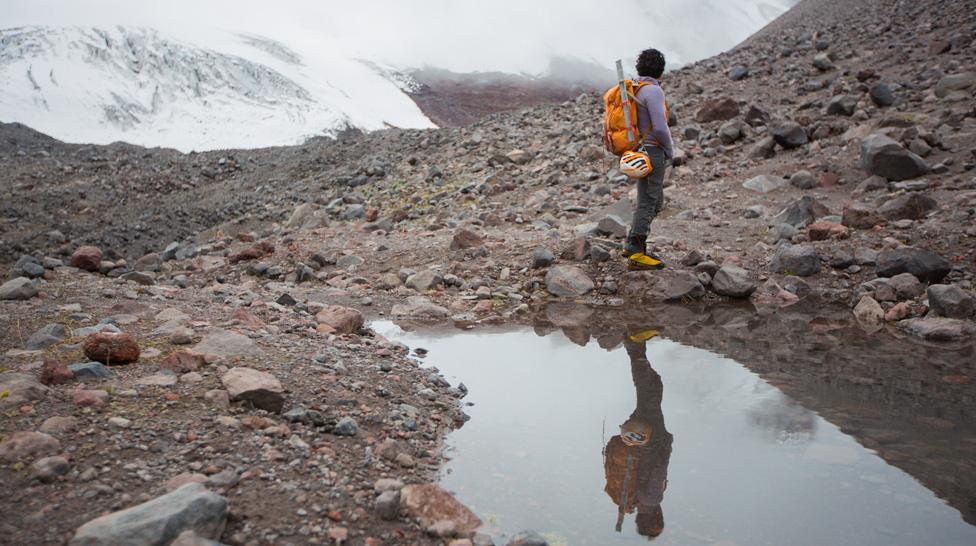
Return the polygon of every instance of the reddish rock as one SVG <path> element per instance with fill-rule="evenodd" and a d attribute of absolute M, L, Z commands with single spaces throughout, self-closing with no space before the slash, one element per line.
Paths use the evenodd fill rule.
<path fill-rule="evenodd" d="M 365 220 L 368 222 L 373 222 L 377 220 L 379 215 L 379 210 L 374 207 L 367 207 L 365 214 Z"/>
<path fill-rule="evenodd" d="M 74 375 L 72 371 L 63 363 L 56 359 L 47 359 L 44 363 L 40 377 L 40 383 L 47 385 L 57 385 L 65 383 L 73 379 Z"/>
<path fill-rule="evenodd" d="M 460 250 L 477 247 L 483 244 L 483 238 L 477 233 L 468 229 L 460 229 L 454 233 L 450 246 L 450 250 Z"/>
<path fill-rule="evenodd" d="M 99 332 L 89 335 L 85 340 L 83 346 L 85 356 L 92 360 L 108 365 L 113 364 L 127 364 L 139 360 L 140 351 L 138 345 L 130 334 L 123 333 Z"/>
<path fill-rule="evenodd" d="M 263 241 L 229 256 L 227 261 L 231 264 L 235 264 L 244 261 L 257 259 L 273 253 L 275 249 L 273 245 L 266 241 Z"/>
<path fill-rule="evenodd" d="M 160 367 L 166 369 L 173 371 L 179 374 L 196 371 L 200 369 L 206 365 L 206 359 L 204 354 L 189 350 L 179 350 L 171 353 L 160 363 Z"/>
<path fill-rule="evenodd" d="M 810 241 L 820 241 L 832 239 L 844 239 L 850 236 L 848 228 L 843 225 L 827 221 L 818 221 L 808 227 L 807 233 Z"/>
<path fill-rule="evenodd" d="M 482 524 L 481 520 L 469 509 L 452 496 L 449 492 L 434 484 L 413 484 L 405 487 L 401 490 L 401 507 L 409 515 L 420 519 L 422 524 L 426 527 L 445 521 L 451 521 L 455 523 L 458 534 L 464 535 L 472 532 Z"/>
<path fill-rule="evenodd" d="M 833 172 L 825 172 L 820 175 L 818 182 L 818 187 L 831 187 L 836 186 L 839 182 L 840 178 L 838 174 Z"/>
<path fill-rule="evenodd" d="M 102 407 L 109 403 L 109 392 L 102 390 L 94 390 L 76 389 L 73 393 L 73 401 L 76 406 L 83 407 Z"/>
<path fill-rule="evenodd" d="M 364 317 L 358 310 L 346 307 L 334 305 L 329 305 L 322 309 L 316 316 L 318 324 L 327 326 L 337 333 L 355 334 L 364 325 Z"/>
<path fill-rule="evenodd" d="M 98 272 L 102 259 L 102 252 L 98 247 L 92 246 L 81 246 L 73 253 L 69 261 L 69 265 L 87 271 L 94 272 Z"/>
<path fill-rule="evenodd" d="M 878 213 L 876 208 L 870 205 L 859 203 L 854 203 L 844 208 L 842 219 L 842 225 L 856 229 L 869 229 L 885 223 L 885 219 Z"/>
<path fill-rule="evenodd" d="M 906 318 L 911 315 L 911 311 L 908 302 L 900 302 L 887 311 L 884 318 L 886 322 L 895 322 Z"/>
<path fill-rule="evenodd" d="M 37 458 L 55 455 L 61 451 L 60 441 L 45 433 L 28 431 L 15 432 L 9 439 L 0 443 L 0 461 L 11 462 L 11 463 L 24 460 L 32 460 Z"/>
<path fill-rule="evenodd" d="M 242 308 L 236 308 L 232 314 L 232 316 L 235 320 L 239 321 L 241 325 L 251 330 L 261 330 L 267 325 L 258 317 L 252 313 Z"/>

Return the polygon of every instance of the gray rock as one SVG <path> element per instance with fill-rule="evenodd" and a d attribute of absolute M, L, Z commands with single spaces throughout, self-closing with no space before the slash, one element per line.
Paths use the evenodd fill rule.
<path fill-rule="evenodd" d="M 203 538 L 217 539 L 223 531 L 228 511 L 227 499 L 209 491 L 201 483 L 191 483 L 148 502 L 92 520 L 79 528 L 70 542 L 70 546 L 130 546 L 135 544 L 149 546 L 167 546 L 186 530 L 191 530 Z"/>
<path fill-rule="evenodd" d="M 800 189 L 811 189 L 816 187 L 816 180 L 810 172 L 805 170 L 801 170 L 791 175 L 789 180 L 790 184 Z"/>
<path fill-rule="evenodd" d="M 728 71 L 729 78 L 733 81 L 739 81 L 748 77 L 750 73 L 748 67 L 739 65 L 732 68 Z"/>
<path fill-rule="evenodd" d="M 861 165 L 869 173 L 883 177 L 889 180 L 898 181 L 910 179 L 924 175 L 929 171 L 929 167 L 922 158 L 906 149 L 894 140 L 883 134 L 874 134 L 867 137 L 862 141 L 861 154 Z"/>
<path fill-rule="evenodd" d="M 967 89 L 976 85 L 976 72 L 964 72 L 956 74 L 948 75 L 941 78 L 937 83 L 935 87 L 936 96 L 943 97 L 954 91 L 959 91 Z"/>
<path fill-rule="evenodd" d="M 413 296 L 407 298 L 405 303 L 395 304 L 391 310 L 391 314 L 396 317 L 406 317 L 428 319 L 444 318 L 451 314 L 446 308 L 437 305 L 433 303 L 428 299 L 421 296 Z"/>
<path fill-rule="evenodd" d="M 77 363 L 68 365 L 68 369 L 71 370 L 75 377 L 79 379 L 106 379 L 114 377 L 114 373 L 100 362 L 86 362 L 84 363 Z"/>
<path fill-rule="evenodd" d="M 857 98 L 849 95 L 839 95 L 834 97 L 829 101 L 825 112 L 829 115 L 837 115 L 849 117 L 853 115 L 857 106 Z"/>
<path fill-rule="evenodd" d="M 397 519 L 399 515 L 400 503 L 400 490 L 388 490 L 382 492 L 377 498 L 375 502 L 375 511 L 380 518 L 386 521 L 392 521 Z"/>
<path fill-rule="evenodd" d="M 69 462 L 66 458 L 59 456 L 50 456 L 36 460 L 31 467 L 31 477 L 45 483 L 49 483 L 54 481 L 60 476 L 64 475 L 70 470 L 71 466 Z"/>
<path fill-rule="evenodd" d="M 552 295 L 572 297 L 584 295 L 592 291 L 594 287 L 593 281 L 578 267 L 567 265 L 557 265 L 549 269 L 545 279 L 547 289 Z"/>
<path fill-rule="evenodd" d="M 225 357 L 240 356 L 256 356 L 264 353 L 253 340 L 242 334 L 221 329 L 217 329 L 206 334 L 200 342 L 192 349 L 198 353 L 209 354 Z M 173 332 L 166 332 L 167 336 Z M 177 327 L 183 326 L 180 323 Z"/>
<path fill-rule="evenodd" d="M 30 278 L 38 278 L 44 275 L 45 269 L 40 263 L 34 262 L 25 262 L 19 269 L 24 275 Z"/>
<path fill-rule="evenodd" d="M 894 94 L 888 85 L 882 82 L 878 82 L 869 87 L 869 96 L 873 103 L 879 107 L 887 107 L 893 105 L 895 102 L 895 98 Z"/>
<path fill-rule="evenodd" d="M 0 300 L 26 300 L 32 298 L 37 294 L 37 290 L 30 279 L 25 277 L 17 277 L 6 282 L 0 285 Z"/>
<path fill-rule="evenodd" d="M 771 244 L 775 244 L 782 240 L 791 241 L 794 236 L 800 231 L 791 225 L 784 223 L 776 223 L 769 227 L 765 240 Z"/>
<path fill-rule="evenodd" d="M 797 123 L 788 121 L 777 123 L 770 127 L 769 134 L 774 140 L 778 144 L 786 149 L 794 149 L 808 143 L 809 139 L 807 134 L 803 127 Z"/>
<path fill-rule="evenodd" d="M 780 247 L 774 255 L 770 264 L 770 270 L 777 273 L 791 275 L 795 275 L 803 277 L 813 275 L 819 272 L 821 268 L 820 258 L 815 248 L 811 246 L 803 245 L 790 245 Z"/>
<path fill-rule="evenodd" d="M 597 224 L 597 231 L 601 234 L 619 238 L 622 238 L 626 236 L 628 232 L 628 226 L 617 216 L 608 214 L 599 220 Z"/>
<path fill-rule="evenodd" d="M 226 372 L 220 379 L 228 392 L 232 400 L 247 401 L 252 403 L 255 407 L 274 413 L 280 412 L 284 403 L 284 390 L 280 382 L 272 374 L 244 367 L 235 367 Z"/>
<path fill-rule="evenodd" d="M 352 204 L 347 206 L 343 212 L 342 211 L 341 218 L 344 220 L 352 220 L 362 218 L 366 216 L 365 206 L 361 204 Z"/>
<path fill-rule="evenodd" d="M 26 349 L 33 351 L 46 349 L 56 344 L 62 340 L 67 336 L 67 329 L 61 324 L 52 323 L 45 326 L 34 332 L 28 339 L 25 346 Z"/>
<path fill-rule="evenodd" d="M 745 188 L 764 194 L 785 187 L 789 182 L 781 177 L 769 175 L 760 175 L 746 181 L 741 185 Z"/>
<path fill-rule="evenodd" d="M 901 247 L 896 249 L 883 251 L 877 256 L 876 272 L 879 277 L 892 277 L 901 273 L 910 273 L 923 282 L 936 283 L 946 277 L 951 270 L 950 264 L 941 257 L 931 251 L 910 247 Z"/>
<path fill-rule="evenodd" d="M 918 220 L 925 217 L 938 206 L 935 200 L 925 195 L 913 192 L 900 195 L 883 203 L 877 210 L 878 214 L 888 220 L 892 221 L 906 219 Z"/>
<path fill-rule="evenodd" d="M 441 274 L 431 270 L 424 270 L 411 275 L 406 279 L 405 286 L 420 292 L 426 291 L 436 287 L 443 283 L 443 278 Z"/>
<path fill-rule="evenodd" d="M 696 275 L 688 271 L 678 271 L 672 275 L 669 279 L 664 280 L 655 287 L 660 291 L 658 295 L 663 301 L 682 301 L 698 299 L 704 296 L 706 292 L 704 287 L 701 283 Z"/>
<path fill-rule="evenodd" d="M 887 279 L 887 284 L 894 289 L 898 300 L 904 300 L 916 298 L 925 292 L 925 288 L 922 284 L 915 276 L 910 273 L 901 273 Z"/>
<path fill-rule="evenodd" d="M 737 120 L 732 120 L 722 125 L 718 131 L 718 135 L 722 142 L 722 143 L 727 145 L 732 144 L 742 138 L 746 126 L 744 122 Z"/>
<path fill-rule="evenodd" d="M 775 149 L 776 141 L 772 136 L 767 136 L 762 139 L 751 148 L 749 152 L 749 157 L 752 159 L 767 159 L 772 158 L 775 154 Z"/>
<path fill-rule="evenodd" d="M 358 434 L 358 423 L 352 418 L 347 416 L 340 419 L 331 432 L 338 436 L 354 436 Z"/>
<path fill-rule="evenodd" d="M 811 196 L 805 196 L 793 201 L 769 221 L 771 225 L 786 224 L 798 229 L 802 228 L 829 214 L 829 209 Z"/>
<path fill-rule="evenodd" d="M 976 335 L 976 324 L 966 320 L 941 317 L 926 317 L 922 318 L 913 318 L 900 321 L 896 324 L 899 328 L 915 336 L 931 341 L 956 341 Z"/>
<path fill-rule="evenodd" d="M 544 268 L 549 266 L 554 262 L 555 258 L 553 252 L 544 247 L 539 247 L 534 250 L 532 258 L 532 268 Z"/>
<path fill-rule="evenodd" d="M 834 64 L 832 62 L 829 57 L 826 53 L 820 53 L 815 56 L 813 60 L 813 66 L 819 70 L 824 72 L 829 71 L 835 68 Z"/>
<path fill-rule="evenodd" d="M 40 383 L 35 376 L 26 374 L 9 372 L 0 373 L 0 392 L 4 392 L 8 394 L 0 398 L 0 410 L 17 407 L 27 402 L 44 399 L 52 390 Z"/>
<path fill-rule="evenodd" d="M 928 287 L 927 293 L 930 310 L 938 315 L 949 318 L 962 319 L 969 319 L 976 311 L 976 299 L 957 285 L 944 285 L 936 284 Z"/>
<path fill-rule="evenodd" d="M 752 279 L 748 271 L 736 266 L 726 265 L 717 271 L 712 278 L 711 286 L 713 291 L 720 295 L 737 298 L 748 298 L 756 288 L 756 283 Z"/>
<path fill-rule="evenodd" d="M 155 279 L 151 274 L 141 271 L 132 271 L 123 274 L 119 277 L 123 280 L 136 283 L 145 286 L 150 286 L 156 283 Z"/>

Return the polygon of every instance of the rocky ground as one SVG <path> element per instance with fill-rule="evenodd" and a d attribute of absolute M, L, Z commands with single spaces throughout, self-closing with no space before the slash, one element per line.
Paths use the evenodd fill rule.
<path fill-rule="evenodd" d="M 17 124 L 0 124 L 0 182 L 3 194 L 0 251 L 5 282 L 0 289 L 2 444 L 0 474 L 7 485 L 0 543 L 61 543 L 94 517 L 154 499 L 184 483 L 202 482 L 227 502 L 190 485 L 145 513 L 186 519 L 188 502 L 210 507 L 197 532 L 230 544 L 351 543 L 440 543 L 469 533 L 473 516 L 427 484 L 436 476 L 443 434 L 464 422 L 462 392 L 363 326 L 364 317 L 451 321 L 461 325 L 533 319 L 536 308 L 556 298 L 624 309 L 650 302 L 748 300 L 760 310 L 787 313 L 799 306 L 839 306 L 864 333 L 893 329 L 924 343 L 970 346 L 976 334 L 976 105 L 976 2 L 808 0 L 732 51 L 667 74 L 664 84 L 676 119 L 671 130 L 681 151 L 668 177 L 667 206 L 652 228 L 652 243 L 671 266 L 662 272 L 628 272 L 616 253 L 632 207 L 633 187 L 600 145 L 601 103 L 592 93 L 564 103 L 493 115 L 470 126 L 427 131 L 392 130 L 315 140 L 295 147 L 188 154 L 126 145 L 90 146 L 63 144 Z M 972 367 L 954 371 L 956 384 L 969 384 Z M 104 521 L 86 530 L 105 536 L 115 527 Z"/>

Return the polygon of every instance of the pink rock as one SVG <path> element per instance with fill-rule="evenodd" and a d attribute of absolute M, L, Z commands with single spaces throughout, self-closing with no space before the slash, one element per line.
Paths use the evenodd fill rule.
<path fill-rule="evenodd" d="M 73 379 L 74 375 L 72 371 L 63 363 L 56 359 L 47 359 L 44 363 L 41 373 L 40 382 L 46 385 L 56 385 L 65 383 Z"/>
<path fill-rule="evenodd" d="M 73 398 L 74 404 L 80 407 L 101 407 L 107 405 L 109 400 L 109 392 L 102 390 L 92 390 L 78 389 L 73 392 Z"/>
<path fill-rule="evenodd" d="M 812 241 L 819 241 L 833 239 L 844 239 L 849 237 L 849 231 L 847 227 L 837 223 L 826 221 L 819 221 L 812 224 L 808 227 L 808 238 Z"/>
<path fill-rule="evenodd" d="M 316 320 L 321 324 L 326 325 L 338 333 L 344 333 L 348 334 L 355 333 L 364 325 L 364 317 L 358 310 L 346 307 L 334 305 L 329 305 L 322 309 L 316 316 Z"/>
<path fill-rule="evenodd" d="M 61 451 L 60 441 L 45 433 L 29 431 L 15 432 L 8 440 L 0 443 L 0 460 L 8 462 L 15 462 L 25 460 L 32 460 L 42 457 L 53 456 Z"/>
<path fill-rule="evenodd" d="M 98 247 L 92 246 L 81 246 L 73 253 L 70 259 L 69 264 L 73 267 L 92 272 L 98 271 L 102 260 L 102 252 Z"/>
<path fill-rule="evenodd" d="M 452 521 L 456 526 L 457 532 L 462 535 L 472 532 L 482 524 L 481 520 L 469 509 L 445 490 L 435 484 L 413 484 L 403 488 L 401 492 L 401 508 L 411 516 L 419 518 L 426 527 L 448 520 Z"/>

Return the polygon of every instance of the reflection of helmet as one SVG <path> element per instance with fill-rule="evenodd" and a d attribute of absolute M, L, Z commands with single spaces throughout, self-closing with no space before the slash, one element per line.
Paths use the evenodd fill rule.
<path fill-rule="evenodd" d="M 653 427 L 647 420 L 633 416 L 620 426 L 621 433 L 620 435 L 623 442 L 629 446 L 642 446 L 647 444 L 650 440 L 653 434 Z"/>
<path fill-rule="evenodd" d="M 620 163 L 620 168 L 621 172 L 631 178 L 639 179 L 647 176 L 651 173 L 652 169 L 649 156 L 641 152 L 633 151 L 628 151 L 621 156 Z"/>

